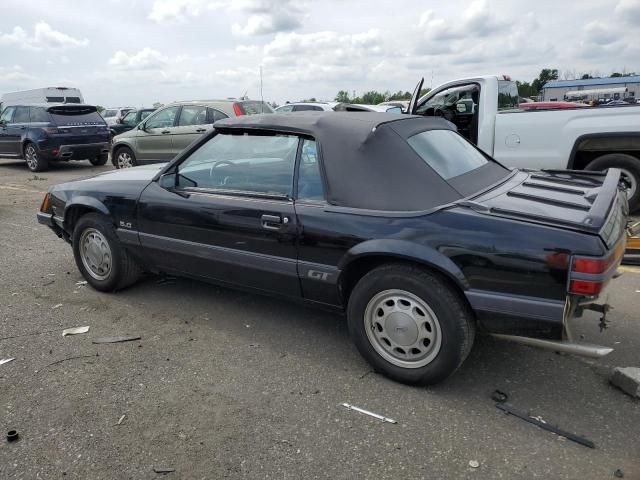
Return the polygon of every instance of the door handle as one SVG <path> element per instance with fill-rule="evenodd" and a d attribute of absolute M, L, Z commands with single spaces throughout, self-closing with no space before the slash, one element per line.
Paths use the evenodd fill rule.
<path fill-rule="evenodd" d="M 269 230 L 279 230 L 282 223 L 282 220 L 280 216 L 272 215 L 265 215 L 267 214 L 261 216 L 262 227 Z"/>
<path fill-rule="evenodd" d="M 160 132 L 163 134 L 169 134 L 172 132 L 169 130 L 165 130 Z"/>
<path fill-rule="evenodd" d="M 206 132 L 206 129 L 204 128 L 199 128 L 201 129 L 196 129 L 197 134 L 198 133 L 201 133 Z"/>

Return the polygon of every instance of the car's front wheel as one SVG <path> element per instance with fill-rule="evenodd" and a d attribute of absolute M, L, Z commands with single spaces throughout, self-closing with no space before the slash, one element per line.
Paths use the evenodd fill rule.
<path fill-rule="evenodd" d="M 115 291 L 126 287 L 134 283 L 140 276 L 141 270 L 138 264 L 122 246 L 117 237 L 113 224 L 101 214 L 91 213 L 83 216 L 79 219 L 73 231 L 73 251 L 76 263 L 84 278 L 96 289 L 102 291 Z"/>
<path fill-rule="evenodd" d="M 42 158 L 36 146 L 32 143 L 27 143 L 24 148 L 24 155 L 28 168 L 33 172 L 40 172 L 46 170 L 48 167 L 48 162 L 46 159 Z"/>
<path fill-rule="evenodd" d="M 409 384 L 425 385 L 437 383 L 445 379 L 459 367 L 470 352 L 475 337 L 475 320 L 469 307 L 459 293 L 440 275 L 417 266 L 405 264 L 388 264 L 373 270 L 364 276 L 355 286 L 348 302 L 348 321 L 350 334 L 359 351 L 375 370 L 397 381 Z"/>
<path fill-rule="evenodd" d="M 119 169 L 130 168 L 138 165 L 136 159 L 135 155 L 131 149 L 127 147 L 119 147 L 115 152 L 115 156 L 113 160 L 114 165 Z"/>

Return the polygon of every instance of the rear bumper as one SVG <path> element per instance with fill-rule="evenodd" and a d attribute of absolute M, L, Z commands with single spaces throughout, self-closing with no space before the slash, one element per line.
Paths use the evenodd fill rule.
<path fill-rule="evenodd" d="M 109 152 L 109 142 L 97 142 L 99 143 L 75 144 L 67 144 L 56 147 L 50 147 L 45 149 L 41 149 L 41 155 L 50 160 L 84 160 L 94 158 L 103 155 L 107 155 Z"/>

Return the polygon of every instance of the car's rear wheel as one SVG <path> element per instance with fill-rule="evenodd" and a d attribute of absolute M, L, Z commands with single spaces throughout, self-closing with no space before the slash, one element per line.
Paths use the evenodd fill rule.
<path fill-rule="evenodd" d="M 29 169 L 33 172 L 38 172 L 46 170 L 48 167 L 48 161 L 41 157 L 36 146 L 32 143 L 27 143 L 24 148 L 24 154 L 25 160 Z"/>
<path fill-rule="evenodd" d="M 102 155 L 98 155 L 97 157 L 90 159 L 90 163 L 95 166 L 100 166 L 105 165 L 108 159 L 108 155 L 104 154 Z"/>
<path fill-rule="evenodd" d="M 629 204 L 630 211 L 636 211 L 640 206 L 640 159 L 627 154 L 617 153 L 613 153 L 600 156 L 587 165 L 586 170 L 597 171 L 606 170 L 610 168 L 617 168 L 621 170 L 621 176 L 623 180 L 627 185 L 627 197 Z"/>
<path fill-rule="evenodd" d="M 112 160 L 117 169 L 130 168 L 138 165 L 135 155 L 131 149 L 127 147 L 121 147 L 116 150 L 115 154 L 115 158 Z"/>
<path fill-rule="evenodd" d="M 348 309 L 348 319 L 350 334 L 359 351 L 375 370 L 397 381 L 410 384 L 424 385 L 437 383 L 445 379 L 459 367 L 470 352 L 475 334 L 475 320 L 470 308 L 458 292 L 441 276 L 420 267 L 406 264 L 390 264 L 375 269 L 364 276 L 355 286 L 349 300 Z"/>
<path fill-rule="evenodd" d="M 82 216 L 78 221 L 73 232 L 73 250 L 76 263 L 84 278 L 96 289 L 102 291 L 115 291 L 126 287 L 134 283 L 140 276 L 141 270 L 134 258 L 123 248 L 118 239 L 114 227 L 108 219 L 100 214 L 92 213 Z"/>

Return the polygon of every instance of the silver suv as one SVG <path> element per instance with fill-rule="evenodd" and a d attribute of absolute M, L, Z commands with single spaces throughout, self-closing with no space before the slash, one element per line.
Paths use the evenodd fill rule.
<path fill-rule="evenodd" d="M 121 134 L 113 138 L 111 153 L 112 162 L 116 168 L 126 168 L 148 163 L 166 162 L 172 160 L 177 154 L 202 135 L 212 129 L 212 124 L 218 120 L 229 117 L 265 113 L 273 113 L 272 108 L 265 102 L 250 100 L 206 100 L 204 101 L 189 101 L 173 103 L 155 111 L 134 129 Z"/>

